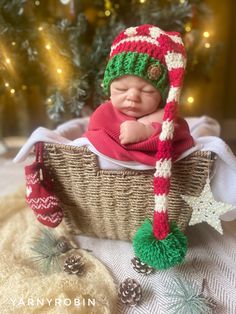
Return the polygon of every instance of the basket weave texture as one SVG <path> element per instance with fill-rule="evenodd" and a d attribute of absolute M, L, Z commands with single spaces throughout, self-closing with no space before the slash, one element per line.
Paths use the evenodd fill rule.
<path fill-rule="evenodd" d="M 131 240 L 136 230 L 142 223 L 146 217 L 152 218 L 154 206 L 153 179 L 154 170 L 133 170 L 129 169 L 115 170 L 104 170 L 99 168 L 97 156 L 90 151 L 85 147 L 77 147 L 65 145 L 44 143 L 43 155 L 45 166 L 54 180 L 55 193 L 60 200 L 64 213 L 66 225 L 71 233 L 91 235 L 101 238 L 117 239 L 124 240 Z M 197 196 L 201 193 L 214 160 L 212 152 L 195 152 L 186 158 L 174 163 L 172 172 L 171 189 L 169 196 L 169 206 L 168 211 L 170 221 L 175 221 L 180 229 L 184 231 L 188 224 L 191 217 L 191 210 L 187 204 L 181 199 L 181 194 Z"/>

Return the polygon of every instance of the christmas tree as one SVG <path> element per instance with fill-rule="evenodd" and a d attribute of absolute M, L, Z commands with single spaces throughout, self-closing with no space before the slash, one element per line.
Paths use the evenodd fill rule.
<path fill-rule="evenodd" d="M 209 79 L 211 68 L 217 55 L 217 46 L 211 44 L 209 37 L 210 33 L 204 29 L 205 21 L 213 17 L 211 12 L 203 0 L 180 0 L 176 1 L 162 0 L 122 0 L 118 1 L 100 0 L 91 1 L 75 0 L 56 0 L 42 1 L 12 0 L 0 0 L 0 30 L 1 42 L 0 49 L 1 53 L 0 66 L 0 106 L 11 101 L 11 97 L 15 97 L 22 108 L 27 100 L 25 96 L 31 87 L 36 88 L 37 92 L 44 101 L 49 117 L 55 121 L 60 122 L 66 119 L 83 115 L 84 109 L 89 108 L 91 112 L 105 99 L 101 87 L 104 70 L 111 44 L 115 36 L 124 28 L 146 23 L 156 25 L 167 31 L 179 31 L 183 36 L 188 56 L 187 71 L 185 81 L 185 88 L 188 88 L 188 83 L 192 78 Z M 195 100 L 190 96 L 186 99 L 190 103 Z M 20 123 L 25 124 L 23 116 Z"/>

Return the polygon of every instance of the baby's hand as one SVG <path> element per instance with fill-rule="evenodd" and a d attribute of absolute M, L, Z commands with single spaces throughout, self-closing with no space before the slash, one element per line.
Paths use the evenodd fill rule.
<path fill-rule="evenodd" d="M 146 139 L 153 134 L 154 130 L 155 129 L 151 126 L 145 125 L 144 124 L 137 121 L 126 121 L 121 124 L 120 129 L 120 134 L 119 138 L 122 145 L 136 143 L 142 141 Z"/>

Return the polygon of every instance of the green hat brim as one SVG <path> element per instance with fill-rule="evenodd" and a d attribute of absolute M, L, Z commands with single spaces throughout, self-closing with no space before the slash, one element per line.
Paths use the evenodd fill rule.
<path fill-rule="evenodd" d="M 117 54 L 110 59 L 106 67 L 104 75 L 103 84 L 103 89 L 106 95 L 110 95 L 110 86 L 113 81 L 118 78 L 127 75 L 134 75 L 139 77 L 145 80 L 154 86 L 161 94 L 162 98 L 162 102 L 165 103 L 169 87 L 168 72 L 165 66 L 158 60 L 151 57 L 147 54 L 135 52 L 121 52 L 123 53 Z M 160 73 L 157 78 L 153 79 L 150 75 L 149 67 L 155 67 L 159 69 Z"/>

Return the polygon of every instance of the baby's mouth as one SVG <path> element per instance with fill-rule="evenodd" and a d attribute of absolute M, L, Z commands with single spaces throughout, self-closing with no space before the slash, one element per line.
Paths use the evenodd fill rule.
<path fill-rule="evenodd" d="M 137 111 L 137 103 L 136 102 L 132 102 L 130 101 L 126 103 L 125 108 L 126 109 L 132 111 Z"/>
<path fill-rule="evenodd" d="M 126 108 L 125 110 L 127 114 L 133 114 L 131 115 L 136 114 L 137 114 L 137 110 L 134 108 Z"/>

